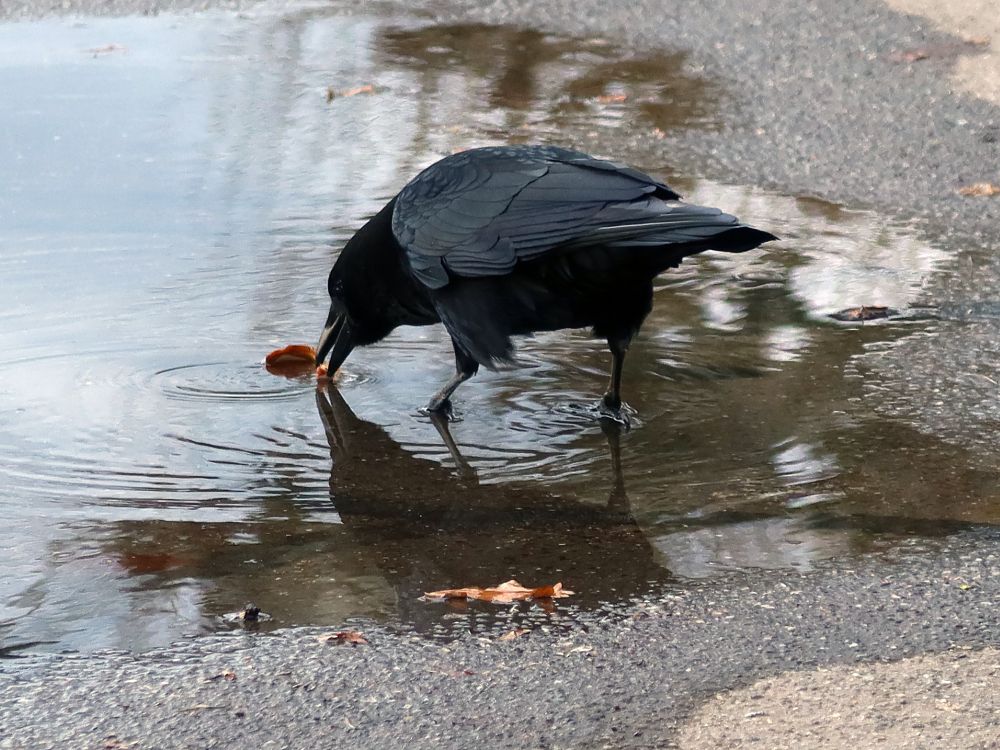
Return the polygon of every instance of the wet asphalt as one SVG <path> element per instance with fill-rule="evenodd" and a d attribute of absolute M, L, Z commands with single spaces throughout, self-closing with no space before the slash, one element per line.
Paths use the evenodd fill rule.
<path fill-rule="evenodd" d="M 84 747 L 469 747 L 634 748 L 670 746 L 680 722 L 711 695 L 787 669 L 893 660 L 910 655 L 1000 644 L 1000 532 L 974 530 L 849 562 L 834 560 L 809 573 L 751 572 L 671 591 L 615 614 L 582 619 L 567 631 L 534 631 L 509 643 L 468 637 L 444 644 L 357 623 L 371 643 L 359 646 L 321 644 L 315 630 L 286 631 L 272 637 L 240 633 L 203 638 L 145 655 L 110 654 L 9 660 L 0 665 L 0 749 L 65 745 Z M 614 10 L 592 0 L 407 5 L 407 9 L 450 21 L 522 24 L 561 33 L 601 37 L 637 47 L 689 51 L 688 67 L 722 83 L 728 113 L 719 129 L 620 134 L 620 143 L 598 143 L 606 153 L 619 148 L 693 175 L 825 198 L 852 207 L 870 207 L 900 219 L 916 219 L 929 240 L 960 253 L 954 266 L 927 283 L 924 303 L 938 311 L 937 327 L 867 361 L 867 375 L 888 386 L 872 393 L 870 408 L 971 448 L 986 467 L 996 468 L 998 326 L 1000 265 L 996 257 L 1000 199 L 963 198 L 957 188 L 981 180 L 1000 182 L 1000 110 L 952 88 L 948 75 L 953 52 L 907 64 L 899 53 L 933 45 L 952 50 L 955 40 L 932 30 L 926 21 L 897 14 L 876 2 L 852 0 L 831 4 L 768 0 L 692 3 L 639 1 Z M 171 6 L 74 1 L 67 5 L 4 4 L 9 18 L 55 12 L 155 12 Z M 895 387 L 913 395 L 896 403 L 881 395 Z M 968 378 L 969 367 L 987 379 Z"/>
<path fill-rule="evenodd" d="M 896 659 L 927 652 L 970 649 L 996 642 L 1000 616 L 995 605 L 1000 589 L 998 534 L 979 532 L 957 536 L 942 550 L 901 549 L 850 568 L 833 563 L 810 575 L 744 573 L 720 582 L 666 592 L 658 599 L 636 604 L 627 615 L 581 621 L 562 635 L 535 630 L 511 642 L 468 637 L 446 644 L 353 623 L 347 627 L 363 627 L 369 645 L 330 644 L 316 637 L 331 631 L 298 629 L 264 637 L 242 634 L 208 637 L 144 656 L 52 657 L 0 672 L 0 748 L 64 746 L 89 747 L 254 747 L 475 748 L 628 748 L 669 747 L 680 720 L 716 692 L 785 670 Z"/>

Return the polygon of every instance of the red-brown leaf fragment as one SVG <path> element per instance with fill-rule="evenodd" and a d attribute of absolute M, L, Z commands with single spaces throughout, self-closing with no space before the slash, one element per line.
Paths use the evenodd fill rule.
<path fill-rule="evenodd" d="M 867 306 L 863 305 L 859 307 L 847 309 L 834 314 L 835 319 L 846 321 L 863 321 L 884 318 L 890 314 L 890 308 L 883 306 Z"/>

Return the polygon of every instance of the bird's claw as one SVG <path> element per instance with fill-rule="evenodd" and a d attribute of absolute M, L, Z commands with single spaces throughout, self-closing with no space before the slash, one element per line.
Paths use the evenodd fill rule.
<path fill-rule="evenodd" d="M 449 422 L 459 421 L 461 419 L 457 416 L 450 398 L 441 399 L 435 398 L 430 401 L 427 406 L 419 410 L 421 414 Z"/>
<path fill-rule="evenodd" d="M 612 406 L 606 399 L 602 398 L 598 405 L 598 412 L 599 418 L 610 420 L 619 424 L 626 430 L 631 429 L 631 415 L 635 413 L 633 409 L 624 403 L 620 403 L 617 407 Z"/>

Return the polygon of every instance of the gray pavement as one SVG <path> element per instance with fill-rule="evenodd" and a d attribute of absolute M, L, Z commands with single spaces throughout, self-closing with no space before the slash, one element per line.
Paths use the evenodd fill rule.
<path fill-rule="evenodd" d="M 833 564 L 811 575 L 745 573 L 724 581 L 669 592 L 656 601 L 637 602 L 629 616 L 586 620 L 563 634 L 534 631 L 511 642 L 471 637 L 443 643 L 367 627 L 368 646 L 332 645 L 316 639 L 323 630 L 293 630 L 266 637 L 238 634 L 197 639 L 174 648 L 137 657 L 118 655 L 46 659 L 0 675 L 0 749 L 57 746 L 199 748 L 222 746 L 376 748 L 637 748 L 673 746 L 679 721 L 715 693 L 791 669 L 888 661 L 950 649 L 949 662 L 970 650 L 996 642 L 1000 613 L 995 605 L 1000 590 L 1000 536 L 975 533 L 955 537 L 942 550 L 898 550 L 853 568 Z M 972 727 L 970 719 L 949 737 L 927 738 L 936 747 L 977 747 L 961 742 Z M 974 705 L 992 706 L 993 683 L 969 682 L 979 693 L 966 696 Z M 726 725 L 738 726 L 750 711 L 741 708 Z M 863 705 L 870 683 L 857 692 Z"/>
<path fill-rule="evenodd" d="M 636 603 L 627 614 L 583 620 L 569 635 L 536 631 L 509 644 L 468 637 L 446 645 L 364 626 L 372 644 L 354 647 L 320 644 L 314 631 L 288 631 L 274 637 L 237 635 L 205 638 L 145 656 L 111 655 L 42 659 L 0 671 L 0 748 L 42 747 L 68 743 L 88 747 L 209 747 L 220 744 L 286 747 L 664 747 L 683 740 L 685 747 L 720 747 L 720 737 L 696 730 L 706 722 L 731 728 L 725 746 L 780 747 L 751 707 L 756 688 L 720 699 L 721 713 L 697 713 L 716 694 L 795 669 L 803 679 L 823 679 L 816 666 L 866 665 L 843 706 L 867 706 L 882 662 L 895 661 L 916 699 L 934 688 L 915 677 L 950 667 L 965 650 L 997 645 L 1000 538 L 992 532 L 968 532 L 935 544 L 868 558 L 860 564 L 833 561 L 814 573 L 748 573 Z M 958 188 L 984 179 L 1000 183 L 1000 109 L 953 83 L 955 61 L 973 53 L 923 18 L 904 15 L 872 0 L 826 4 L 776 0 L 703 4 L 642 0 L 614 10 L 593 0 L 435 3 L 406 7 L 444 20 L 523 24 L 562 33 L 604 37 L 639 47 L 689 51 L 688 68 L 722 82 L 728 114 L 716 130 L 679 130 L 657 140 L 648 133 L 621 133 L 620 148 L 707 178 L 812 195 L 918 222 L 935 244 L 959 251 L 957 263 L 927 284 L 924 301 L 940 315 L 935 328 L 863 360 L 859 368 L 883 386 L 870 394 L 870 408 L 974 449 L 984 465 L 996 468 L 997 414 L 998 226 L 1000 199 L 962 197 Z M 969 680 L 950 700 L 970 707 L 966 722 L 949 725 L 914 719 L 911 734 L 885 746 L 988 747 L 993 716 L 988 698 L 990 661 L 969 661 Z M 20 2 L 1 6 L 7 19 L 54 12 L 150 12 L 198 7 L 192 4 L 74 2 L 56 7 Z M 859 724 L 852 734 L 816 746 L 875 746 L 871 726 Z M 800 684 L 769 682 L 767 691 L 785 690 L 775 704 L 789 710 Z M 906 51 L 932 49 L 926 59 L 906 63 Z M 887 400 L 884 393 L 906 391 L 912 397 Z"/>

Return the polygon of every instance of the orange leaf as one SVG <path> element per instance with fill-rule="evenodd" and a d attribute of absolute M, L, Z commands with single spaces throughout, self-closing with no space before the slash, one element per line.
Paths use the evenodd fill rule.
<path fill-rule="evenodd" d="M 300 377 L 313 371 L 316 366 L 315 349 L 309 345 L 294 344 L 270 352 L 265 359 L 265 367 L 269 373 L 285 377 Z"/>
<path fill-rule="evenodd" d="M 493 587 L 483 588 L 472 587 L 425 592 L 425 596 L 432 598 L 449 599 L 474 599 L 499 603 L 507 603 L 535 599 L 563 598 L 572 595 L 574 592 L 563 589 L 561 583 L 534 588 L 526 588 L 513 579 Z"/>
<path fill-rule="evenodd" d="M 627 100 L 627 95 L 623 93 L 615 93 L 596 96 L 596 100 L 600 103 L 606 104 L 611 103 L 619 103 Z"/>

